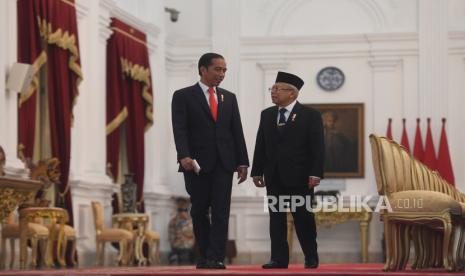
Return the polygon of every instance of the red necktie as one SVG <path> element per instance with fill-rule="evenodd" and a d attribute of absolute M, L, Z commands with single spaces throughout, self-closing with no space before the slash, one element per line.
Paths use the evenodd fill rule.
<path fill-rule="evenodd" d="M 211 87 L 208 89 L 209 95 L 209 99 L 210 109 L 212 116 L 216 123 L 217 119 L 217 102 L 215 98 L 215 91 L 213 87 Z"/>

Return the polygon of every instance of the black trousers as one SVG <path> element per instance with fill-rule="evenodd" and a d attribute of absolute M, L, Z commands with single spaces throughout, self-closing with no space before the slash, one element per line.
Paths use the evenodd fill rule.
<path fill-rule="evenodd" d="M 318 259 L 316 238 L 317 236 L 314 214 L 306 209 L 306 203 L 305 205 L 295 208 L 295 212 L 291 212 L 293 218 L 297 236 L 305 257 L 305 260 Z M 269 227 L 271 243 L 271 260 L 285 264 L 289 264 L 289 249 L 287 239 L 287 212 L 276 212 L 270 207 L 269 209 L 270 223 Z M 312 195 L 312 191 L 306 186 L 295 188 L 286 187 L 280 177 L 279 173 L 277 171 L 274 177 L 272 183 L 267 183 L 267 195 L 276 197 L 283 196 L 303 196 L 308 198 Z M 278 203 L 274 206 L 278 209 Z"/>
<path fill-rule="evenodd" d="M 201 258 L 218 261 L 224 261 L 225 255 L 225 249 L 228 236 L 228 229 L 230 209 L 232 182 L 233 173 L 224 169 L 219 161 L 212 172 L 196 174 L 192 172 L 185 172 L 184 175 L 187 193 L 190 195 L 192 205 L 191 210 L 191 215 L 193 222 L 194 233 L 199 249 Z"/>

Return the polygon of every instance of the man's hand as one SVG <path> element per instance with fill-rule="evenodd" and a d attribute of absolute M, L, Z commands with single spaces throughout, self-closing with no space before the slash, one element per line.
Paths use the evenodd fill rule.
<path fill-rule="evenodd" d="M 193 159 L 189 157 L 186 157 L 182 159 L 181 158 L 180 163 L 182 167 L 185 171 L 192 171 L 194 170 Z"/>
<path fill-rule="evenodd" d="M 265 187 L 265 183 L 263 177 L 261 176 L 253 176 L 253 181 L 256 187 L 260 188 Z"/>
<path fill-rule="evenodd" d="M 309 176 L 308 183 L 308 188 L 311 189 L 319 185 L 320 181 L 320 178 L 313 176 Z"/>
<path fill-rule="evenodd" d="M 240 179 L 238 183 L 239 184 L 240 184 L 245 181 L 247 177 L 247 173 L 248 169 L 246 166 L 239 166 L 237 169 L 237 178 Z"/>

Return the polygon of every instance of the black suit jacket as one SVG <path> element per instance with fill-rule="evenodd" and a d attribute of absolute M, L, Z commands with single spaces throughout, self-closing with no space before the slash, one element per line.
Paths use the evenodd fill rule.
<path fill-rule="evenodd" d="M 324 141 L 323 126 L 320 112 L 304 106 L 297 102 L 292 110 L 285 126 L 279 131 L 277 127 L 278 107 L 276 106 L 268 108 L 262 111 L 256 142 L 252 168 L 251 176 L 265 176 L 265 182 L 268 186 L 271 182 L 276 170 L 278 170 L 282 180 L 283 185 L 287 187 L 301 187 L 308 185 L 308 177 L 311 176 L 323 177 L 324 155 Z"/>
<path fill-rule="evenodd" d="M 249 165 L 248 156 L 237 101 L 234 94 L 224 89 L 217 87 L 218 111 L 217 122 L 215 122 L 212 116 L 205 95 L 197 82 L 195 85 L 178 90 L 174 94 L 172 100 L 172 120 L 174 136 L 177 152 L 177 159 L 180 160 L 186 157 L 190 157 L 197 160 L 201 168 L 201 172 L 211 172 L 220 159 L 225 169 L 232 172 L 236 170 L 239 165 Z M 181 165 L 179 170 L 182 171 Z"/>

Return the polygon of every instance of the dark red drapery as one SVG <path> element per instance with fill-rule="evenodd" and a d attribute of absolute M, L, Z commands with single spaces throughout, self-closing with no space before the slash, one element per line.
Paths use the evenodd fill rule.
<path fill-rule="evenodd" d="M 137 201 L 142 201 L 144 178 L 144 132 L 153 124 L 153 103 L 151 87 L 151 79 L 146 35 L 140 31 L 115 18 L 112 18 L 111 27 L 113 34 L 108 40 L 107 49 L 107 132 L 107 170 L 115 182 L 119 173 L 120 135 L 120 127 L 125 121 L 127 142 L 127 155 L 129 171 L 134 174 L 134 180 L 137 185 Z"/>
<path fill-rule="evenodd" d="M 79 49 L 76 12 L 74 0 L 18 0 L 17 4 L 18 10 L 18 62 L 33 64 L 36 73 L 26 94 L 20 95 L 18 109 L 18 154 L 20 158 L 32 158 L 34 151 L 37 90 L 39 86 L 39 78 L 38 73 L 40 69 L 46 68 L 47 74 L 46 82 L 51 135 L 51 149 L 53 157 L 59 158 L 60 164 L 60 184 L 58 188 L 60 195 L 58 202 L 64 200 L 64 205 L 70 216 L 70 224 L 73 224 L 72 207 L 71 197 L 68 184 L 70 157 L 72 110 L 78 93 L 78 86 L 82 78 L 79 59 Z"/>

